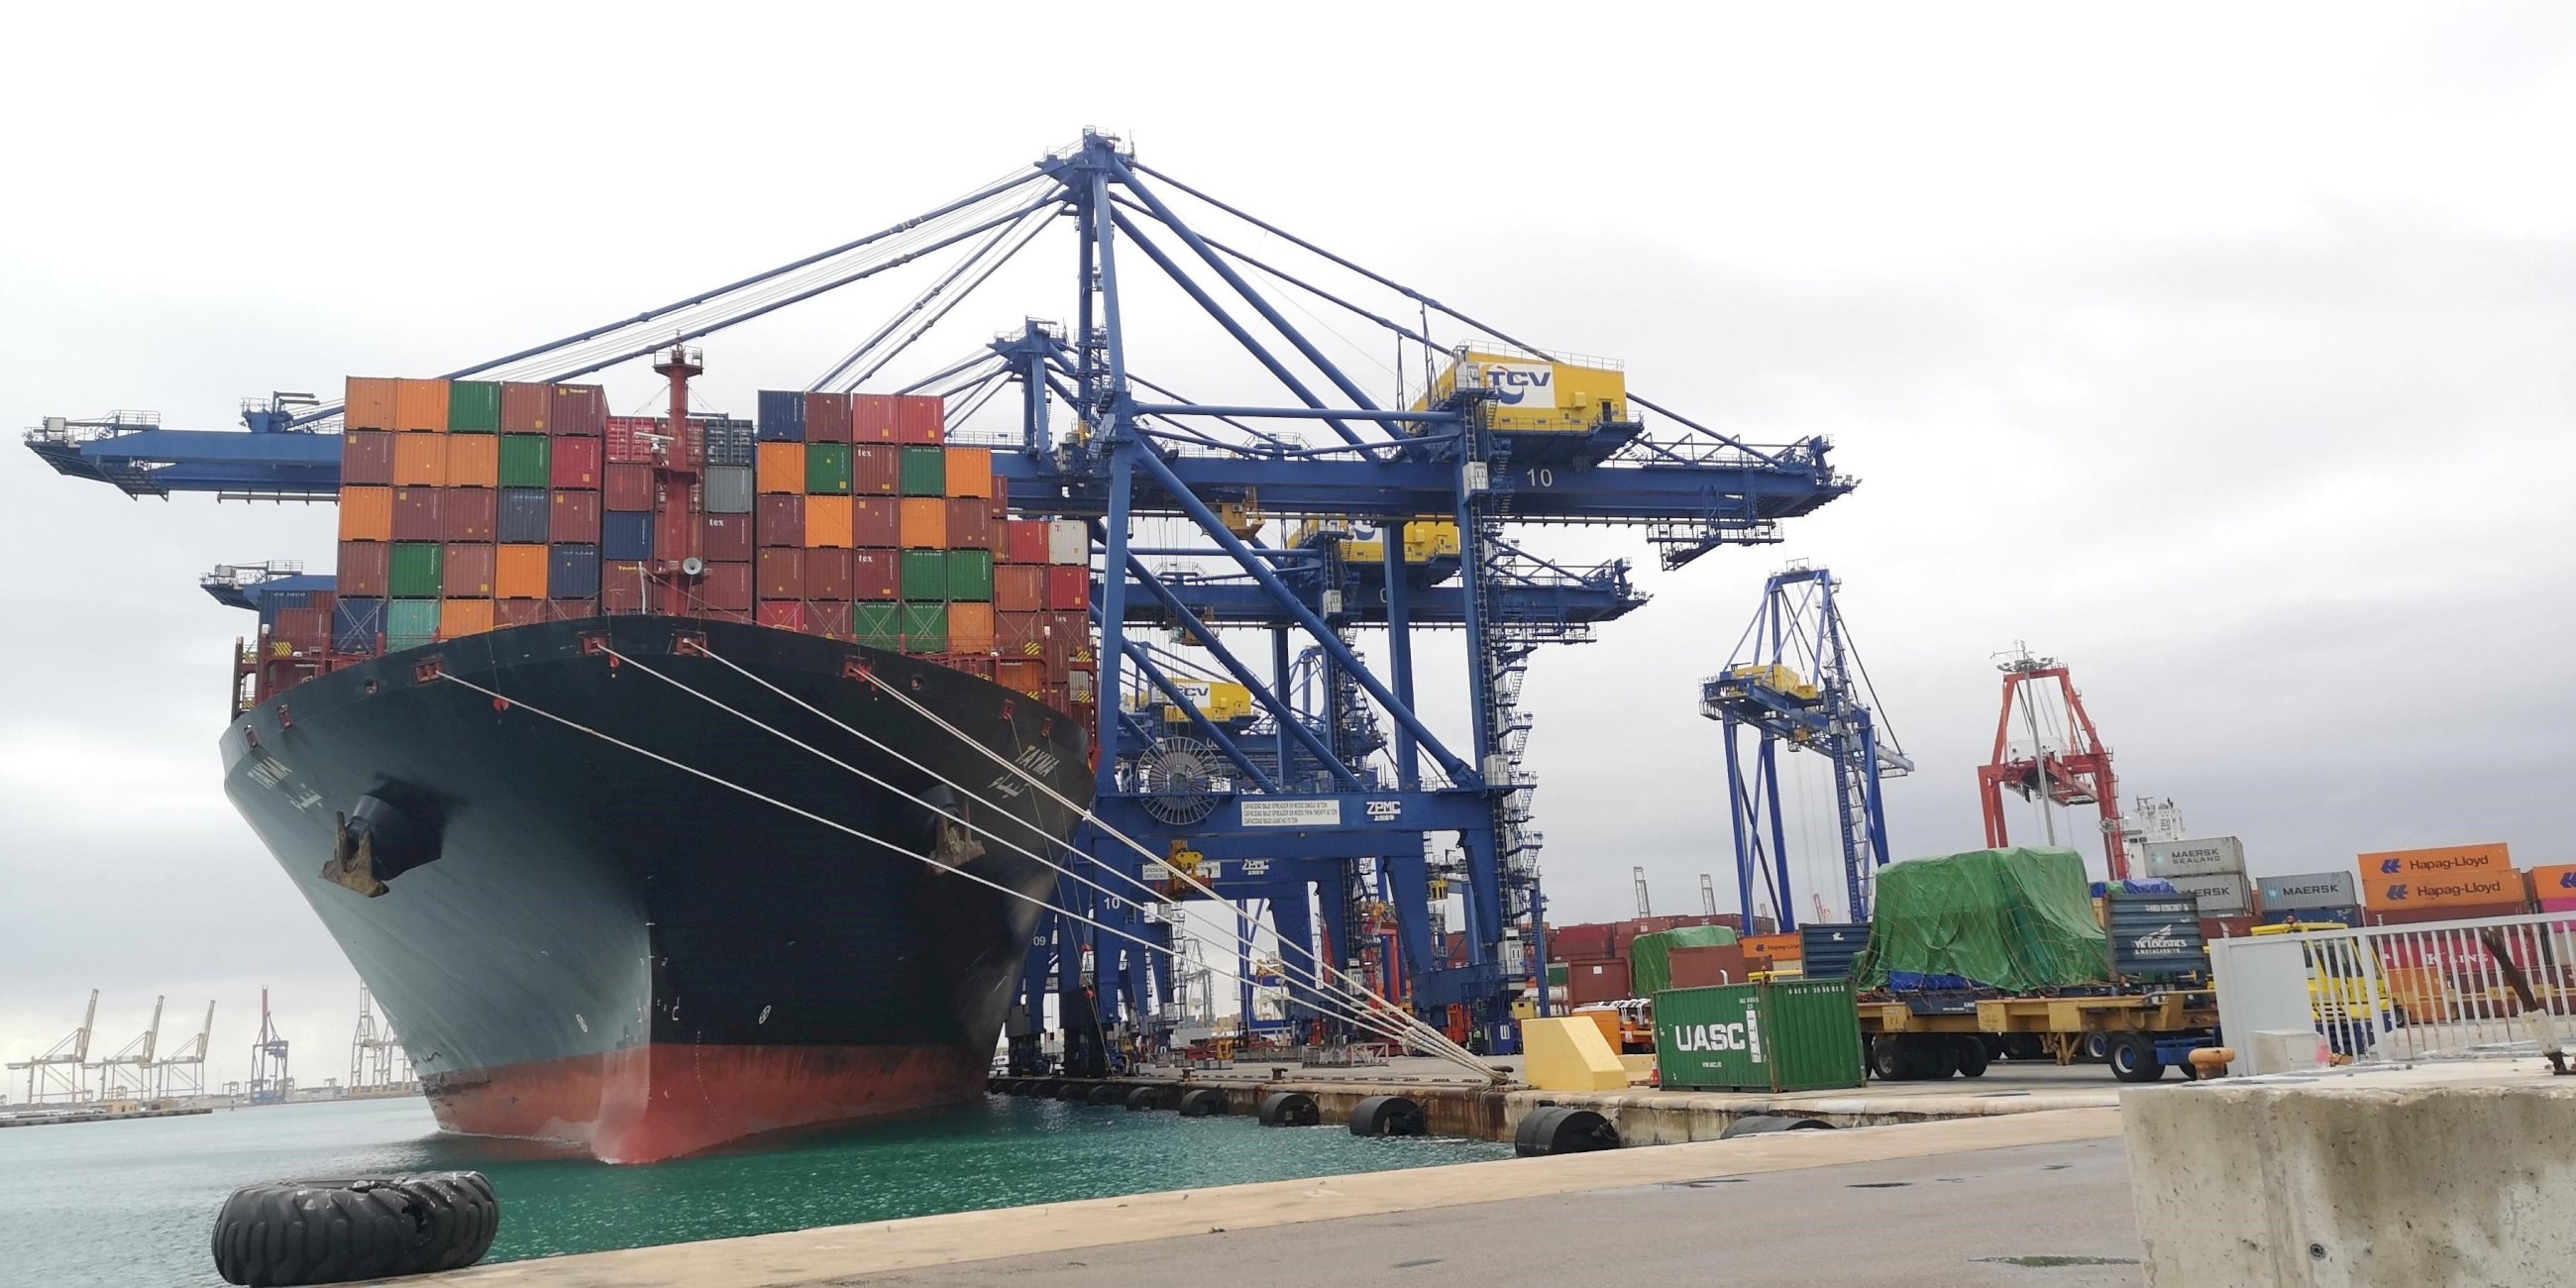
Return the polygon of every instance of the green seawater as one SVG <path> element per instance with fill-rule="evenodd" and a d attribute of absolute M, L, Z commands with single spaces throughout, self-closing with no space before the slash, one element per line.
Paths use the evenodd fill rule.
<path fill-rule="evenodd" d="M 0 1284 L 63 1288 L 218 1285 L 209 1250 L 210 1221 L 231 1189 L 255 1181 L 453 1168 L 479 1169 L 493 1180 L 504 1214 L 490 1262 L 968 1210 L 1166 1190 L 1508 1158 L 1509 1145 L 1450 1139 L 1362 1139 L 1339 1127 L 1265 1129 L 1246 1117 L 1187 1119 L 1171 1114 L 993 1096 L 955 1108 L 887 1123 L 817 1132 L 646 1167 L 611 1167 L 529 1143 L 441 1135 L 423 1102 L 411 1099 L 266 1107 L 179 1118 L 0 1129 Z"/>

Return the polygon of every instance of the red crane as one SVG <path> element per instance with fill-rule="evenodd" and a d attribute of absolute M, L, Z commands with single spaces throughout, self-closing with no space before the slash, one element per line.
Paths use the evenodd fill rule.
<path fill-rule="evenodd" d="M 2117 793 L 2110 753 L 2103 744 L 2065 667 L 2053 659 L 2033 657 L 2025 648 L 2003 666 L 2002 706 L 1991 761 L 1979 769 L 1979 788 L 1988 846 L 1999 848 L 2009 845 L 2003 795 L 2007 790 L 2027 801 L 2044 793 L 2044 802 L 2065 806 L 2096 805 L 2100 813 L 2102 842 L 2111 880 L 2128 876 L 2127 856 L 2121 836 Z M 2064 711 L 2061 745 L 2053 750 L 2043 743 L 2039 703 L 2053 680 Z M 2017 701 L 2030 744 L 2030 755 L 2016 758 L 2010 752 Z"/>

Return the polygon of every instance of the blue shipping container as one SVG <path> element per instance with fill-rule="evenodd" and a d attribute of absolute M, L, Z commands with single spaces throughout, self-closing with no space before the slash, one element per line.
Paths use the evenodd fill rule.
<path fill-rule="evenodd" d="M 600 589 L 600 555 L 598 546 L 585 543 L 568 543 L 551 546 L 548 594 L 553 599 L 587 599 L 597 597 Z"/>
<path fill-rule="evenodd" d="M 387 646 L 389 651 L 418 647 L 434 641 L 437 635 L 440 619 L 440 601 L 432 599 L 394 601 L 390 606 L 387 619 Z"/>
<path fill-rule="evenodd" d="M 263 620 L 273 620 L 276 612 L 311 608 L 311 591 L 267 591 L 255 592 L 258 611 Z"/>
<path fill-rule="evenodd" d="M 500 489 L 498 502 L 497 540 L 505 544 L 545 544 L 550 537 L 549 495 L 547 489 Z"/>
<path fill-rule="evenodd" d="M 713 466 L 748 466 L 755 463 L 755 429 L 751 422 L 735 420 L 720 420 L 707 423 L 706 431 L 706 464 Z"/>
<path fill-rule="evenodd" d="M 611 511 L 603 515 L 602 553 L 606 559 L 613 561 L 647 560 L 652 559 L 654 515 L 647 513 Z"/>
<path fill-rule="evenodd" d="M 778 442 L 802 442 L 805 434 L 804 415 L 805 395 L 800 391 L 760 391 L 758 395 L 757 441 Z"/>
<path fill-rule="evenodd" d="M 386 601 L 378 598 L 342 598 L 335 602 L 332 643 L 334 652 L 353 654 L 370 654 L 376 651 L 379 638 L 386 630 Z"/>

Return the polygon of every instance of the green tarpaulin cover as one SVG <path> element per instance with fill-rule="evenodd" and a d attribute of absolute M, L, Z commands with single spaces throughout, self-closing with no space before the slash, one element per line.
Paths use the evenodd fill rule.
<path fill-rule="evenodd" d="M 1852 970 L 1857 986 L 1866 989 L 1886 988 L 1894 976 L 1954 976 L 2012 993 L 2109 981 L 2107 940 L 2093 913 L 2082 857 L 2068 849 L 2009 848 L 1905 861 L 1881 869 L 1877 877 L 1877 899 L 1868 946 Z"/>
<path fill-rule="evenodd" d="M 1631 995 L 1639 997 L 1650 997 L 1671 987 L 1669 951 L 1676 948 L 1728 946 L 1738 942 L 1737 932 L 1725 926 L 1697 926 L 1639 935 L 1630 945 Z"/>

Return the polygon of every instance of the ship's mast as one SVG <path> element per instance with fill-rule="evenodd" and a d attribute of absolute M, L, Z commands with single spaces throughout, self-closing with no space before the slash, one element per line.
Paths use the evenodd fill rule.
<path fill-rule="evenodd" d="M 698 521 L 690 497 L 700 475 L 704 446 L 692 444 L 689 432 L 688 380 L 704 372 L 702 351 L 677 342 L 657 358 L 654 370 L 669 379 L 668 441 L 656 456 L 656 473 L 660 496 L 652 568 L 662 588 L 661 612 L 675 617 L 689 613 L 690 586 L 703 572 Z"/>

